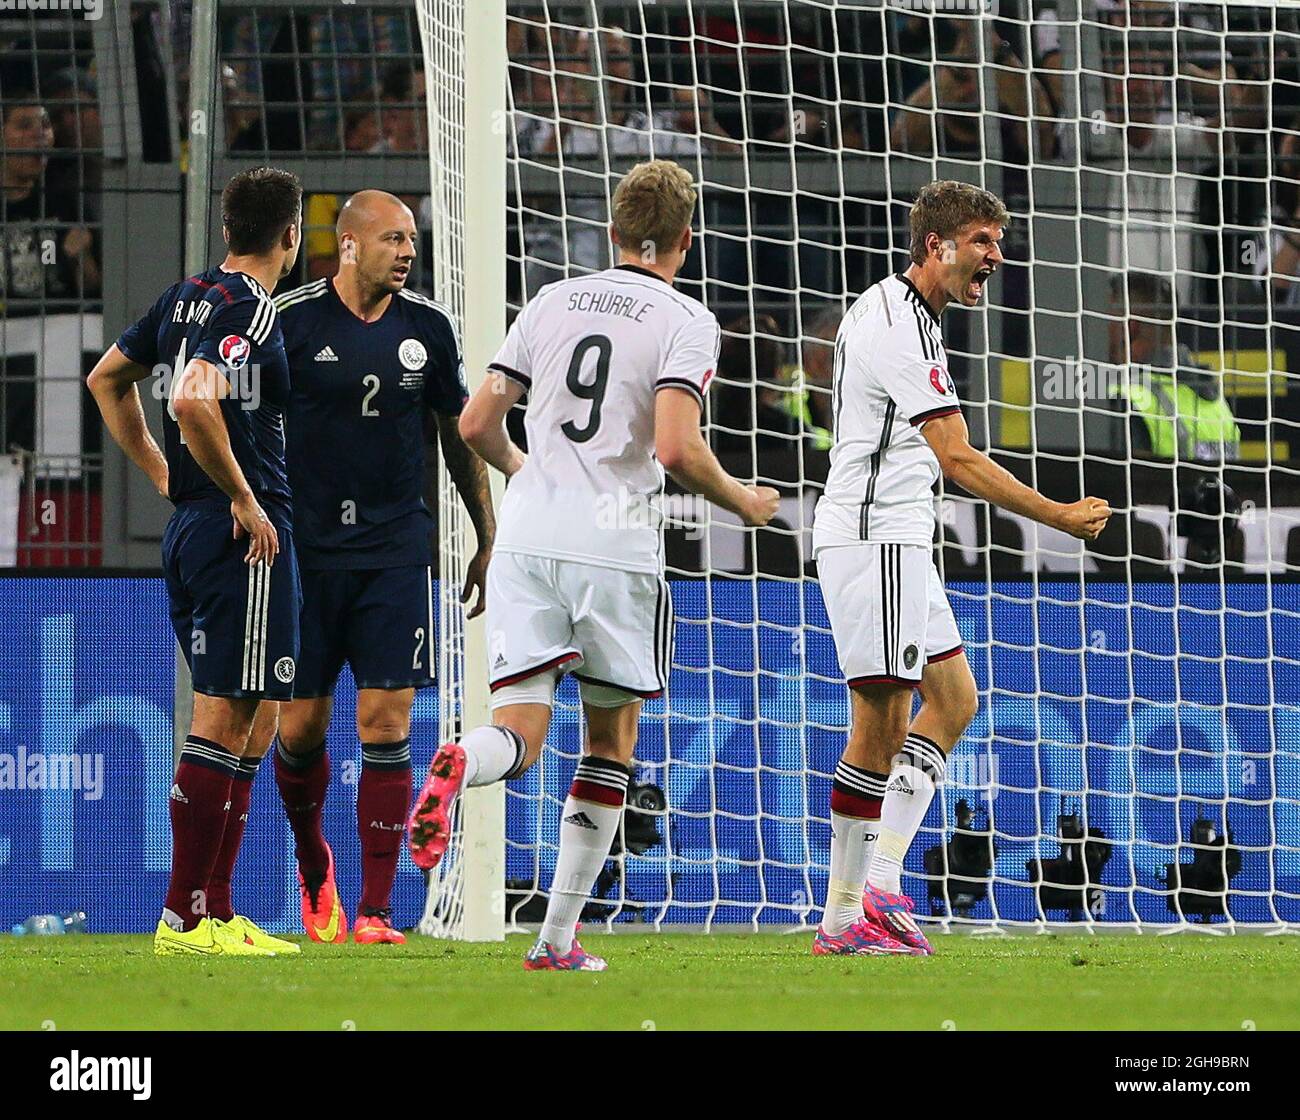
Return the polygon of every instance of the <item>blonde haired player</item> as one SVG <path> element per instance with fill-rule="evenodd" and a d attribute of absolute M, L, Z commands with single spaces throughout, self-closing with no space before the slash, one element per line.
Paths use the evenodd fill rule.
<path fill-rule="evenodd" d="M 669 588 L 663 577 L 660 519 L 654 500 L 663 488 L 663 473 L 754 526 L 766 525 L 777 509 L 777 491 L 745 485 L 725 473 L 699 431 L 704 396 L 716 368 L 721 332 L 713 313 L 672 286 L 692 244 L 691 219 L 697 196 L 687 172 L 672 161 L 654 160 L 632 168 L 615 190 L 610 231 L 620 262 L 613 268 L 547 285 L 521 310 L 482 385 L 461 414 L 460 432 L 471 448 L 510 478 L 488 574 L 487 619 L 493 722 L 438 750 L 410 818 L 411 858 L 422 868 L 435 867 L 448 845 L 452 807 L 462 788 L 518 777 L 536 760 L 545 741 L 557 679 L 569 671 L 579 679 L 588 739 L 562 812 L 559 850 L 544 925 L 523 966 L 531 970 L 605 970 L 605 961 L 584 951 L 574 937 L 578 917 L 610 849 L 623 811 L 642 701 L 663 693 L 671 664 L 673 617 Z M 527 393 L 527 456 L 506 433 L 505 415 Z"/>
<path fill-rule="evenodd" d="M 932 488 L 941 472 L 975 496 L 1084 540 L 1096 539 L 1111 514 L 1107 502 L 1091 497 L 1067 505 L 1044 498 L 971 446 L 949 371 L 938 318 L 950 301 L 974 307 L 1003 258 L 999 245 L 1008 216 L 1002 201 L 984 189 L 944 180 L 923 187 L 910 213 L 911 263 L 904 273 L 888 276 L 861 295 L 844 318 L 836 338 L 833 404 L 835 439 L 827 485 L 814 519 L 814 555 L 837 652 L 851 692 L 851 730 L 833 781 L 831 802 L 832 841 L 827 903 L 812 949 L 818 955 L 930 954 L 932 948 L 912 917 L 912 901 L 901 893 L 901 866 L 945 770 L 946 758 L 977 711 L 978 697 L 955 621 L 931 555 L 935 524 Z M 913 690 L 919 688 L 923 704 L 913 719 Z"/>

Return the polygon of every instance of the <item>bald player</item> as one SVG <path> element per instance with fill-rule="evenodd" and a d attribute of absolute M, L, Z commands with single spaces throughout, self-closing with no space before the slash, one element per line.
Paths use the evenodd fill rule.
<path fill-rule="evenodd" d="M 446 463 L 475 527 L 478 545 L 462 594 L 472 616 L 482 611 L 485 575 L 495 529 L 485 465 L 461 442 L 456 423 L 467 396 L 457 331 L 449 313 L 433 300 L 405 288 L 417 249 L 417 227 L 409 208 L 390 193 L 366 189 L 349 198 L 337 221 L 339 272 L 276 298 L 293 385 L 286 423 L 289 473 L 295 492 L 295 527 L 302 577 L 301 649 L 292 701 L 282 705 L 275 761 L 277 783 L 295 836 L 304 927 L 313 941 L 345 941 L 349 925 L 335 885 L 333 856 L 320 828 L 330 769 L 325 747 L 335 682 L 346 660 L 358 687 L 357 725 L 362 761 L 357 798 L 357 818 L 362 854 L 362 891 L 352 932 L 358 944 L 401 944 L 405 938 L 390 922 L 390 897 L 411 796 L 410 715 L 416 689 L 433 684 L 435 656 L 430 513 L 423 502 L 426 418 L 433 414 Z"/>

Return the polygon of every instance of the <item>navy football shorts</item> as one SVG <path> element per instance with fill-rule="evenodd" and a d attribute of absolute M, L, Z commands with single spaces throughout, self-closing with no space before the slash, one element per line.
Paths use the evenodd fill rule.
<path fill-rule="evenodd" d="M 194 691 L 211 696 L 292 699 L 298 667 L 301 590 L 291 527 L 275 519 L 280 549 L 272 565 L 247 565 L 248 539 L 234 540 L 229 505 L 219 502 L 187 502 L 178 507 L 167 524 L 162 543 L 162 558 L 172 623 L 192 676 Z"/>
<path fill-rule="evenodd" d="M 421 688 L 434 684 L 433 604 L 430 568 L 421 565 L 373 569 L 303 569 L 302 639 L 295 698 L 330 696 L 345 660 L 350 665 L 358 688 L 388 689 Z"/>

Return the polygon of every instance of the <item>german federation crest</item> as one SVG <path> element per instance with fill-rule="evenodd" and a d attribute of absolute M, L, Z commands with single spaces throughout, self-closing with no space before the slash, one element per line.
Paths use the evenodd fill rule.
<path fill-rule="evenodd" d="M 399 361 L 405 369 L 415 371 L 423 369 L 427 362 L 427 349 L 418 339 L 408 338 L 399 345 L 398 352 Z"/>

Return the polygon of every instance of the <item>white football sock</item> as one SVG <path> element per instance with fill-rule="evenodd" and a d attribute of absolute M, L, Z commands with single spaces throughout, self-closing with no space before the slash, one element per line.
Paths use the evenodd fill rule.
<path fill-rule="evenodd" d="M 587 755 L 579 764 L 561 815 L 559 854 L 550 890 L 546 915 L 540 937 L 562 954 L 570 951 L 582 909 L 607 858 L 622 817 L 630 771 L 617 762 Z"/>
<path fill-rule="evenodd" d="M 832 833 L 827 901 L 821 925 L 827 935 L 836 936 L 844 933 L 863 916 L 862 898 L 875 838 L 879 830 L 879 822 L 841 815 L 831 810 Z"/>
<path fill-rule="evenodd" d="M 883 803 L 880 829 L 867 880 L 870 885 L 893 894 L 900 893 L 903 862 L 923 820 L 946 767 L 944 752 L 932 740 L 910 732 L 890 776 Z"/>
<path fill-rule="evenodd" d="M 822 930 L 833 937 L 842 934 L 863 915 L 862 896 L 879 828 L 882 799 L 885 791 L 886 775 L 852 765 L 842 758 L 836 767 L 831 792 L 832 839 L 827 899 L 822 924 Z"/>
<path fill-rule="evenodd" d="M 509 776 L 516 776 L 525 756 L 526 748 L 523 738 L 512 729 L 500 726 L 483 726 L 470 731 L 458 743 L 466 752 L 465 787 L 488 786 Z"/>

